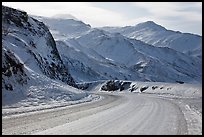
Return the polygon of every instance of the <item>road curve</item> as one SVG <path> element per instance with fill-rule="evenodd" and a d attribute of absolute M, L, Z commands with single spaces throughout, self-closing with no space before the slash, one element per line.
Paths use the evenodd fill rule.
<path fill-rule="evenodd" d="M 104 99 L 100 101 L 81 104 L 71 106 L 63 108 L 56 110 L 34 113 L 29 115 L 23 116 L 6 118 L 2 118 L 2 134 L 62 134 L 105 134 L 117 134 L 156 135 L 166 135 L 187 134 L 187 127 L 185 119 L 183 114 L 178 106 L 170 101 L 159 98 L 155 96 L 130 93 L 126 94 L 107 94 L 103 93 L 99 95 L 104 96 Z"/>

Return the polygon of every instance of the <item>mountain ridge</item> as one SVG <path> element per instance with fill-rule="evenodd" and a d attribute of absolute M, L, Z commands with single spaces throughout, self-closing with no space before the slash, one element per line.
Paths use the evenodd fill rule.
<path fill-rule="evenodd" d="M 202 37 L 198 35 L 196 35 L 189 33 L 184 33 L 177 31 L 169 30 L 151 21 L 147 21 L 147 22 L 140 23 L 134 26 L 122 27 L 117 27 L 113 28 L 109 27 L 101 27 L 100 29 L 114 33 L 119 33 L 129 38 L 139 40 L 151 45 L 158 47 L 168 47 L 180 52 L 185 53 L 192 56 L 201 57 L 202 55 L 201 51 L 202 47 Z M 200 52 L 197 51 L 201 50 L 200 51 Z"/>
<path fill-rule="evenodd" d="M 157 47 L 139 40 L 133 39 L 125 36 L 120 33 L 114 33 L 99 29 L 100 28 L 90 28 L 86 30 L 78 30 L 78 32 L 81 32 L 80 35 L 72 35 L 75 37 L 69 37 L 69 34 L 65 35 L 62 40 L 61 36 L 53 34 L 55 39 L 58 42 L 57 47 L 60 51 L 61 56 L 63 56 L 69 60 L 70 63 L 70 59 L 78 64 L 74 69 L 70 64 L 69 67 L 72 67 L 72 70 L 76 69 L 78 71 L 71 74 L 77 79 L 77 82 L 81 82 L 93 80 L 98 80 L 98 78 L 103 78 L 100 80 L 114 79 L 152 81 L 174 82 L 183 80 L 187 83 L 191 78 L 189 77 L 197 77 L 195 81 L 200 81 L 201 77 L 201 64 L 200 66 L 201 60 L 196 61 L 197 57 L 192 57 L 169 47 Z M 87 69 L 86 71 L 97 72 L 98 74 L 96 79 L 91 78 L 89 74 L 84 73 L 84 68 Z M 189 75 L 185 68 L 185 67 L 191 68 Z M 50 26 L 51 31 L 54 27 L 48 22 L 45 23 Z M 60 34 L 61 34 L 61 30 L 55 30 Z M 62 48 L 63 46 L 68 48 L 68 50 Z M 188 64 L 187 66 L 181 62 L 184 62 Z M 152 22 L 147 22 L 151 24 L 156 25 Z M 84 67 L 83 69 L 79 67 L 82 65 Z M 196 64 L 192 67 L 191 63 Z M 162 66 L 160 71 L 159 64 Z M 80 76 L 76 74 L 84 74 Z M 155 73 L 155 76 L 150 73 Z M 90 77 L 90 80 L 85 78 Z M 82 55 L 84 59 L 80 58 Z M 166 56 L 170 56 L 167 59 Z M 176 63 L 176 66 L 172 65 Z M 161 73 L 163 70 L 165 73 Z M 160 72 L 162 75 L 164 76 L 160 76 Z M 70 26 L 71 28 L 74 26 Z M 164 31 L 167 29 L 163 29 Z"/>
<path fill-rule="evenodd" d="M 28 68 L 35 71 L 40 74 L 43 74 L 53 79 L 57 79 L 62 81 L 70 85 L 74 86 L 75 84 L 73 79 L 68 71 L 69 70 L 64 68 L 64 65 L 60 57 L 54 40 L 48 28 L 41 22 L 33 18 L 28 16 L 26 12 L 16 10 L 8 7 L 2 6 L 2 28 L 5 30 L 2 33 L 2 47 L 5 52 L 10 51 L 14 56 L 14 60 L 15 58 L 22 64 L 23 70 Z"/>

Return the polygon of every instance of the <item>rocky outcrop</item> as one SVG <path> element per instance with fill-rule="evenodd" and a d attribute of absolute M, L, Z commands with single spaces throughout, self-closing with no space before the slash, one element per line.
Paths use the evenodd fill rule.
<path fill-rule="evenodd" d="M 2 89 L 7 89 L 5 90 L 11 91 L 15 90 L 16 87 L 15 86 L 16 83 L 21 86 L 22 86 L 26 85 L 29 79 L 29 78 L 25 72 L 24 65 L 25 64 L 20 63 L 20 62 L 11 51 L 4 49 L 2 51 Z"/>
<path fill-rule="evenodd" d="M 128 89 L 131 83 L 131 82 L 120 81 L 116 80 L 117 81 L 111 80 L 109 81 L 107 81 L 101 88 L 101 90 L 108 91 L 114 91 L 118 90 L 122 91 Z"/>
<path fill-rule="evenodd" d="M 68 69 L 64 66 L 63 62 L 60 57 L 57 49 L 56 44 L 49 30 L 45 24 L 33 18 L 28 16 L 26 12 L 13 9 L 2 5 L 2 44 L 6 50 L 3 58 L 5 58 L 4 65 L 1 69 L 4 69 L 4 73 L 7 72 L 5 75 L 6 76 L 10 74 L 9 68 L 12 62 L 8 55 L 8 51 L 12 53 L 20 59 L 22 64 L 21 68 L 18 68 L 19 72 L 24 69 L 24 65 L 31 69 L 34 71 L 36 69 L 41 71 L 39 72 L 53 79 L 61 80 L 63 82 L 76 87 L 75 81 L 70 74 Z M 20 77 L 24 77 L 23 73 Z M 20 64 L 16 62 L 17 63 L 12 65 Z"/>

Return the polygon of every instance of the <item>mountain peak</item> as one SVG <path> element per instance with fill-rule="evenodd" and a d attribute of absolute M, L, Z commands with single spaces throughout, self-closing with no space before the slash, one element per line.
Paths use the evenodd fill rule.
<path fill-rule="evenodd" d="M 147 22 L 143 22 L 143 24 L 156 25 L 158 25 L 153 21 L 145 21 Z"/>
<path fill-rule="evenodd" d="M 70 14 L 57 14 L 53 16 L 52 17 L 52 18 L 61 19 L 68 19 L 79 20 L 77 18 Z"/>
<path fill-rule="evenodd" d="M 136 27 L 147 28 L 161 30 L 166 30 L 163 26 L 159 25 L 152 21 L 145 21 L 147 22 L 143 22 L 136 25 Z"/>

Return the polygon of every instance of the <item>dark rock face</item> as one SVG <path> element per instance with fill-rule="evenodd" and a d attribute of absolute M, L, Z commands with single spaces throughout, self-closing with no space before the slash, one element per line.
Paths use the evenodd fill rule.
<path fill-rule="evenodd" d="M 25 56 L 28 57 L 28 52 L 31 59 L 32 63 L 39 67 L 43 74 L 53 79 L 57 79 L 72 86 L 77 87 L 74 80 L 60 58 L 59 53 L 57 49 L 56 44 L 49 30 L 45 24 L 33 18 L 28 16 L 26 12 L 13 9 L 8 7 L 2 6 L 2 31 L 2 45 L 4 44 L 4 48 L 18 55 L 20 58 Z M 8 71 L 9 65 L 16 65 L 9 57 L 7 51 L 6 52 L 3 56 L 5 56 L 4 66 L 2 66 L 3 71 L 5 76 L 9 76 L 11 71 Z M 21 50 L 22 50 L 22 54 L 16 53 L 14 49 L 8 46 L 4 43 L 11 43 L 16 46 Z M 20 72 L 24 69 L 24 66 L 18 63 L 17 64 L 17 68 L 12 67 Z M 11 63 L 7 65 L 6 63 Z M 12 33 L 12 35 L 8 34 Z"/>
<path fill-rule="evenodd" d="M 84 84 L 77 84 L 77 87 L 82 90 L 84 90 L 88 89 L 91 84 L 92 86 L 92 83 L 86 83 Z"/>
<path fill-rule="evenodd" d="M 147 88 L 148 90 L 148 86 L 143 86 L 145 87 L 140 88 L 141 93 L 142 92 L 146 90 Z"/>
<path fill-rule="evenodd" d="M 159 87 L 157 86 L 152 86 L 152 90 L 154 90 Z"/>
<path fill-rule="evenodd" d="M 12 52 L 5 49 L 3 49 L 2 54 L 2 89 L 7 89 L 5 90 L 11 91 L 15 89 L 14 83 L 16 83 L 22 86 L 28 83 L 29 78 L 25 72 L 24 68 L 24 64 L 20 63 L 19 61 Z"/>
<path fill-rule="evenodd" d="M 21 11 L 11 8 L 4 6 L 2 6 L 2 21 L 6 23 L 11 24 L 11 22 L 13 22 L 17 25 L 15 26 L 22 27 L 24 26 L 22 22 L 27 22 L 28 20 L 28 16 L 26 12 Z"/>
<path fill-rule="evenodd" d="M 131 82 L 118 81 L 116 80 L 117 81 L 111 80 L 109 81 L 104 85 L 101 87 L 101 90 L 108 91 L 114 91 L 118 90 L 122 91 L 129 88 L 129 87 L 131 83 Z"/>
<path fill-rule="evenodd" d="M 137 90 L 139 87 L 135 86 L 137 85 L 132 85 L 129 90 L 132 92 Z"/>
<path fill-rule="evenodd" d="M 182 81 L 175 81 L 180 84 L 184 84 L 184 82 Z"/>

